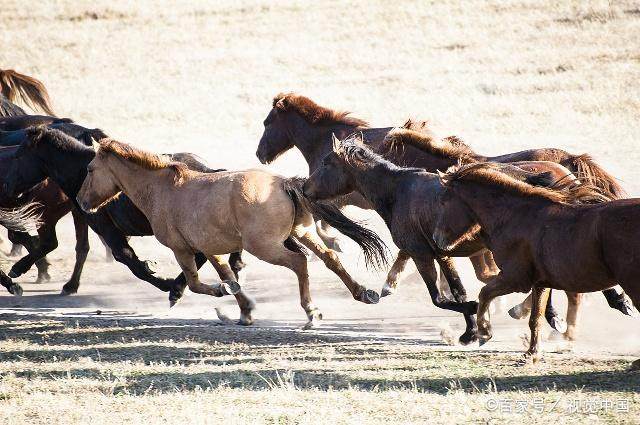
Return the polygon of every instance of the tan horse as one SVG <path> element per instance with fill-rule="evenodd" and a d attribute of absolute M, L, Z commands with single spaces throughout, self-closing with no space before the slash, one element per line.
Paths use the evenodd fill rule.
<path fill-rule="evenodd" d="M 322 259 L 326 266 L 339 276 L 355 299 L 367 303 L 378 303 L 378 294 L 361 286 L 346 272 L 335 253 L 327 248 L 313 231 L 312 211 L 349 236 L 361 246 L 369 263 L 386 259 L 385 245 L 374 233 L 349 220 L 334 207 L 310 202 L 302 197 L 302 180 L 284 178 L 262 170 L 233 171 L 208 174 L 188 170 L 183 164 L 167 161 L 160 156 L 142 151 L 111 139 L 103 139 L 99 144 L 96 155 L 88 167 L 88 174 L 76 199 L 84 210 L 96 209 L 120 191 L 124 192 L 147 217 L 159 242 L 172 249 L 192 291 L 217 296 L 234 292 L 241 309 L 246 298 L 240 289 L 229 284 L 207 285 L 200 282 L 194 260 L 194 252 L 203 252 L 214 264 L 219 264 L 219 255 L 245 250 L 264 261 L 289 268 L 298 278 L 301 304 L 309 320 L 305 327 L 313 327 L 322 316 L 311 300 L 306 257 L 298 241 Z M 229 279 L 233 281 L 233 274 L 227 265 Z"/>

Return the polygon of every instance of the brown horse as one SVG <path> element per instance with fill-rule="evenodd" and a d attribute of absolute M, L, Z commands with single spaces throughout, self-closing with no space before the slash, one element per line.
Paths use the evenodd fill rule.
<path fill-rule="evenodd" d="M 168 161 L 158 156 L 110 139 L 103 139 L 100 143 L 95 157 L 88 166 L 88 174 L 77 196 L 78 203 L 85 210 L 96 209 L 122 190 L 146 216 L 158 241 L 172 249 L 192 291 L 214 295 L 235 292 L 242 311 L 243 295 L 238 287 L 213 286 L 200 283 L 194 261 L 194 252 L 201 252 L 209 258 L 245 249 L 262 260 L 291 269 L 298 277 L 301 304 L 309 320 L 306 327 L 313 327 L 322 316 L 312 302 L 310 294 L 306 258 L 298 242 L 313 251 L 334 272 L 340 277 L 355 299 L 367 303 L 377 303 L 378 294 L 359 285 L 344 269 L 335 253 L 327 248 L 309 227 L 313 224 L 311 210 L 350 236 L 363 247 L 366 260 L 384 260 L 385 246 L 375 234 L 348 220 L 337 209 L 309 203 L 302 197 L 302 180 L 288 179 L 260 170 L 254 170 L 208 174 L 189 170 L 182 164 Z M 228 270 L 229 281 L 234 275 Z"/>
<path fill-rule="evenodd" d="M 320 166 L 324 157 L 332 151 L 332 133 L 341 140 L 354 132 L 360 132 L 365 145 L 395 164 L 405 167 L 418 167 L 433 173 L 456 165 L 464 158 L 472 158 L 477 161 L 490 159 L 497 162 L 548 161 L 562 164 L 583 181 L 602 186 L 603 190 L 613 198 L 623 196 L 623 191 L 614 179 L 587 155 L 573 155 L 559 149 L 550 148 L 529 150 L 491 158 L 477 154 L 455 137 L 438 138 L 424 122 L 407 122 L 405 132 L 395 131 L 393 127 L 373 128 L 364 120 L 353 117 L 348 113 L 320 106 L 307 97 L 293 93 L 281 93 L 273 99 L 272 108 L 264 121 L 264 130 L 256 154 L 261 163 L 270 163 L 293 147 L 298 148 L 308 164 L 310 174 Z M 490 255 L 481 253 L 470 257 L 478 280 L 485 282 L 498 271 Z M 410 258 L 406 253 L 401 251 L 388 275 L 381 295 L 388 295 L 395 290 L 398 277 Z M 335 199 L 336 206 L 353 205 L 367 209 L 372 206 L 356 192 Z M 630 309 L 623 295 L 612 289 L 605 294 L 610 305 L 629 315 Z M 334 238 L 324 235 L 323 239 L 329 244 L 335 244 Z M 528 309 L 515 309 L 522 317 Z M 321 223 L 318 230 L 322 237 L 325 226 Z M 422 138 L 408 136 L 422 134 Z"/>
<path fill-rule="evenodd" d="M 526 353 L 535 362 L 540 357 L 540 319 L 550 288 L 574 292 L 594 292 L 619 284 L 629 296 L 636 308 L 640 308 L 640 247 L 637 236 L 640 225 L 640 199 L 624 199 L 592 205 L 575 204 L 586 198 L 600 201 L 601 194 L 586 184 L 561 190 L 534 187 L 497 171 L 495 164 L 477 163 L 460 167 L 442 177 L 443 193 L 439 207 L 433 238 L 439 249 L 455 249 L 455 241 L 469 230 L 469 223 L 477 223 L 481 226 L 480 236 L 491 250 L 501 272 L 480 291 L 478 315 L 479 338 L 483 344 L 492 337 L 491 327 L 486 315 L 488 305 L 495 297 L 515 292 L 533 292 L 533 308 L 529 322 L 531 333 L 530 347 Z"/>
<path fill-rule="evenodd" d="M 476 303 L 466 301 L 466 291 L 449 257 L 467 257 L 487 249 L 475 236 L 478 229 L 466 233 L 455 250 L 436 250 L 431 236 L 441 189 L 438 176 L 418 168 L 401 168 L 384 159 L 362 145 L 361 141 L 356 135 L 341 142 L 334 138 L 333 152 L 325 157 L 320 167 L 313 172 L 304 186 L 304 193 L 311 199 L 331 199 L 356 191 L 373 205 L 376 212 L 382 217 L 390 231 L 395 244 L 404 252 L 408 253 L 416 265 L 427 287 L 433 303 L 437 307 L 458 312 L 464 315 L 467 327 L 460 339 L 461 344 L 468 344 L 476 340 L 475 317 Z M 452 293 L 453 300 L 444 297 L 437 287 L 435 262 L 437 262 L 446 278 Z M 555 163 L 547 163 L 550 173 L 545 174 L 547 185 L 550 178 L 564 180 L 569 172 L 563 167 Z M 505 170 L 525 180 L 532 174 L 513 165 L 502 164 Z M 535 167 L 542 170 L 544 163 L 536 163 Z"/>

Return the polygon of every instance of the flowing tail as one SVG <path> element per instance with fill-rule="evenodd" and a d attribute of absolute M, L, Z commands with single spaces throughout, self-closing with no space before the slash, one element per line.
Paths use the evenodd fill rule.
<path fill-rule="evenodd" d="M 587 154 L 578 155 L 572 156 L 561 164 L 571 170 L 581 182 L 587 183 L 596 187 L 601 190 L 602 194 L 611 199 L 620 199 L 626 197 L 626 193 L 616 179 L 599 165 Z"/>
<path fill-rule="evenodd" d="M 302 189 L 306 179 L 298 177 L 289 178 L 284 181 L 284 189 L 291 199 L 297 209 L 303 209 L 308 211 L 317 219 L 321 219 L 325 221 L 333 227 L 356 242 L 362 249 L 367 267 L 378 269 L 382 268 L 388 264 L 389 251 L 386 245 L 377 234 L 345 216 L 338 208 L 331 204 L 323 202 L 312 201 L 305 197 Z"/>
<path fill-rule="evenodd" d="M 36 230 L 41 224 L 41 214 L 40 210 L 42 205 L 36 202 L 35 202 L 13 209 L 0 209 L 0 224 L 9 230 L 27 232 Z"/>
<path fill-rule="evenodd" d="M 14 102 L 19 99 L 31 108 L 35 110 L 39 109 L 52 116 L 55 116 L 50 100 L 48 92 L 43 83 L 36 79 L 19 73 L 13 70 L 0 70 L 0 91 L 10 102 Z"/>

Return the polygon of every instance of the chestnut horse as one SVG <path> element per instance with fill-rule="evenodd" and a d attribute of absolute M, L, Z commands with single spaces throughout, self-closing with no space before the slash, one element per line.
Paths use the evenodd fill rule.
<path fill-rule="evenodd" d="M 460 339 L 461 344 L 468 344 L 476 340 L 475 314 L 477 303 L 466 301 L 466 292 L 454 268 L 450 256 L 468 256 L 484 250 L 485 246 L 474 237 L 478 230 L 465 234 L 466 240 L 455 250 L 437 251 L 431 238 L 436 206 L 441 190 L 438 176 L 418 168 L 401 168 L 384 159 L 362 145 L 357 135 L 340 142 L 334 137 L 333 151 L 325 157 L 320 166 L 312 174 L 304 186 L 304 194 L 311 199 L 330 199 L 356 191 L 369 202 L 384 220 L 397 246 L 412 257 L 428 289 L 432 301 L 437 307 L 458 312 L 464 315 L 467 327 Z M 437 288 L 435 262 L 439 265 L 449 284 L 454 300 L 445 299 Z M 569 172 L 563 167 L 554 163 L 536 163 L 536 168 L 549 170 L 553 173 L 552 180 L 565 179 Z M 520 168 L 504 165 L 512 173 L 518 173 L 520 178 L 527 179 L 532 174 Z"/>
<path fill-rule="evenodd" d="M 172 250 L 187 279 L 189 288 L 195 292 L 218 295 L 221 288 L 200 283 L 194 259 L 194 252 L 201 252 L 209 258 L 245 249 L 262 260 L 291 269 L 298 277 L 301 304 L 308 317 L 307 327 L 313 327 L 322 316 L 310 298 L 306 258 L 298 242 L 313 251 L 345 284 L 355 299 L 367 303 L 378 303 L 378 294 L 359 285 L 344 269 L 334 252 L 327 249 L 310 227 L 313 223 L 311 211 L 329 221 L 360 244 L 369 263 L 384 261 L 386 248 L 377 235 L 348 220 L 337 209 L 308 202 L 302 197 L 302 180 L 288 179 L 260 170 L 253 170 L 207 174 L 189 170 L 181 163 L 169 162 L 157 155 L 145 152 L 111 139 L 104 139 L 99 142 L 95 157 L 87 168 L 88 174 L 77 196 L 78 203 L 86 211 L 98 208 L 119 192 L 124 192 L 148 219 L 158 241 Z"/>
<path fill-rule="evenodd" d="M 526 355 L 536 362 L 540 356 L 540 320 L 550 288 L 574 292 L 588 292 L 599 291 L 619 284 L 631 299 L 636 308 L 640 309 L 640 246 L 637 235 L 640 225 L 640 199 L 624 199 L 592 205 L 576 205 L 576 200 L 586 197 L 598 198 L 600 194 L 587 185 L 555 190 L 528 185 L 498 171 L 493 163 L 475 163 L 458 168 L 442 177 L 443 194 L 440 198 L 433 238 L 439 249 L 456 249 L 456 241 L 469 230 L 469 223 L 478 223 L 481 229 L 480 236 L 492 252 L 501 272 L 482 289 L 479 296 L 478 325 L 480 342 L 484 343 L 492 337 L 491 327 L 486 315 L 488 305 L 495 297 L 511 293 L 533 291 L 533 307 L 529 322 L 531 334 L 530 345 Z"/>

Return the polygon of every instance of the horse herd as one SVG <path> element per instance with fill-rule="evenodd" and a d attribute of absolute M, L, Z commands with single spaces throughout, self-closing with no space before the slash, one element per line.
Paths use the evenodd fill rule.
<path fill-rule="evenodd" d="M 0 71 L 0 208 L 0 223 L 7 228 L 10 241 L 24 246 L 29 253 L 14 264 L 8 274 L 0 272 L 0 283 L 13 295 L 21 295 L 21 286 L 11 280 L 37 265 L 39 281 L 48 279 L 46 255 L 58 246 L 54 224 L 71 211 L 76 231 L 76 263 L 70 280 L 63 286 L 61 296 L 77 292 L 88 249 L 88 227 L 96 232 L 116 260 L 126 265 L 135 276 L 168 293 L 171 306 L 181 298 L 187 285 L 193 292 L 219 297 L 233 294 L 241 311 L 239 324 L 250 325 L 255 302 L 238 284 L 244 250 L 267 262 L 291 269 L 298 278 L 301 305 L 309 319 L 304 328 L 314 327 L 323 316 L 310 299 L 307 254 L 311 250 L 343 282 L 355 300 L 369 304 L 379 303 L 380 294 L 359 284 L 342 265 L 336 252 L 342 250 L 330 227 L 353 239 L 361 248 L 368 266 L 379 268 L 387 265 L 389 250 L 375 232 L 345 216 L 340 209 L 348 204 L 377 211 L 388 227 L 399 251 L 382 289 L 381 297 L 395 292 L 399 276 L 409 260 L 413 260 L 435 306 L 463 314 L 467 326 L 459 343 L 486 342 L 492 335 L 488 312 L 489 304 L 497 297 L 515 292 L 531 293 L 523 302 L 508 311 L 515 318 L 529 317 L 531 335 L 527 358 L 538 361 L 542 316 L 567 339 L 575 339 L 580 293 L 602 291 L 610 307 L 632 316 L 634 310 L 624 293 L 640 308 L 640 247 L 634 236 L 640 225 L 640 200 L 626 198 L 619 184 L 588 155 L 574 155 L 556 148 L 534 149 L 490 158 L 475 152 L 457 137 L 438 137 L 425 122 L 408 121 L 401 127 L 375 128 L 347 113 L 320 106 L 310 99 L 294 93 L 278 94 L 274 99 L 255 155 L 265 165 L 296 146 L 309 165 L 309 178 L 285 178 L 264 170 L 231 171 L 209 168 L 202 159 L 192 153 L 154 154 L 112 139 L 100 129 L 91 129 L 54 116 L 45 87 L 36 79 L 11 71 Z M 131 236 L 153 235 L 172 251 L 183 272 L 174 279 L 157 277 L 148 262 L 140 260 L 127 241 Z M 484 283 L 478 302 L 469 300 L 451 257 L 469 257 L 479 280 Z M 565 291 L 569 300 L 566 323 L 556 312 L 551 301 L 552 289 Z M 222 281 L 211 285 L 199 281 L 198 269 L 209 260 Z M 14 103 L 17 98 L 48 115 L 29 115 Z M 37 236 L 29 236 L 29 226 L 37 228 Z"/>

